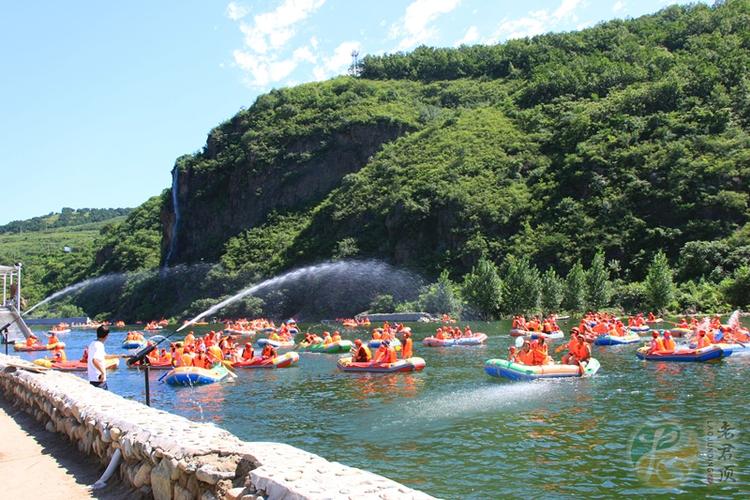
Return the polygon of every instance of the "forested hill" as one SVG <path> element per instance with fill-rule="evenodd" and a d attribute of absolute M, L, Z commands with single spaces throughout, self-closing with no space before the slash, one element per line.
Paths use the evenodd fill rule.
<path fill-rule="evenodd" d="M 0 234 L 5 233 L 12 233 L 29 232 L 75 226 L 79 226 L 92 223 L 106 221 L 114 218 L 128 215 L 133 210 L 131 208 L 95 209 L 88 208 L 76 209 L 67 207 L 63 207 L 60 213 L 52 212 L 46 215 L 34 217 L 26 220 L 16 220 L 4 225 L 0 225 Z"/>
<path fill-rule="evenodd" d="M 412 53 L 365 57 L 358 75 L 272 91 L 210 132 L 204 150 L 177 159 L 175 168 L 179 223 L 175 225 L 175 208 L 169 191 L 142 208 L 137 227 L 125 223 L 109 233 L 106 254 L 129 253 L 124 265 L 104 265 L 109 270 L 128 270 L 170 255 L 169 263 L 220 262 L 224 273 L 266 276 L 299 264 L 346 256 L 375 257 L 434 276 L 445 269 L 457 280 L 483 257 L 501 266 L 511 256 L 528 258 L 531 264 L 566 274 L 579 259 L 587 266 L 597 251 L 603 251 L 612 277 L 629 282 L 642 280 L 654 255 L 662 249 L 683 282 L 705 280 L 718 283 L 748 261 L 750 169 L 750 0 L 730 0 L 714 5 L 673 6 L 639 19 L 611 21 L 579 32 L 543 35 L 493 46 L 419 48 Z M 135 230 L 150 231 L 136 249 L 119 248 Z M 160 227 L 161 248 L 152 246 L 154 227 Z"/>

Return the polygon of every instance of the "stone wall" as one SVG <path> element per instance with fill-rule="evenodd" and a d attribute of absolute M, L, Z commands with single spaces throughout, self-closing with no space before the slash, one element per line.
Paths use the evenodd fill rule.
<path fill-rule="evenodd" d="M 282 499 L 323 498 L 381 499 L 432 498 L 427 495 L 375 474 L 326 460 L 318 456 L 284 444 L 261 442 L 246 442 L 212 424 L 197 423 L 93 387 L 75 375 L 51 371 L 39 374 L 13 368 L 20 358 L 0 355 L 0 390 L 9 401 L 22 408 L 46 426 L 47 430 L 61 433 L 76 443 L 81 451 L 95 457 L 104 465 L 108 464 L 116 449 L 120 449 L 123 458 L 119 468 L 119 477 L 146 498 L 182 500 L 225 498 L 246 500 L 258 498 Z"/>

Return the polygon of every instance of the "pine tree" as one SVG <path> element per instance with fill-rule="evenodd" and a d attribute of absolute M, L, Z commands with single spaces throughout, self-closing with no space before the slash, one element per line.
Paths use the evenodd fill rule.
<path fill-rule="evenodd" d="M 543 313 L 548 314 L 558 312 L 561 303 L 563 299 L 564 291 L 564 284 L 562 280 L 554 269 L 550 267 L 546 271 L 541 278 L 541 305 Z"/>
<path fill-rule="evenodd" d="M 675 295 L 675 287 L 673 281 L 673 274 L 666 256 L 661 250 L 655 254 L 648 269 L 646 278 L 644 283 L 648 302 L 652 309 L 660 312 L 664 311 L 674 299 Z"/>
<path fill-rule="evenodd" d="M 590 267 L 586 275 L 586 302 L 587 308 L 593 311 L 597 311 L 609 304 L 610 293 L 609 272 L 606 266 L 605 261 L 604 253 L 600 251 L 594 256 Z"/>
<path fill-rule="evenodd" d="M 462 295 L 467 304 L 484 320 L 491 320 L 496 318 L 500 311 L 502 292 L 502 282 L 499 276 L 496 265 L 492 262 L 482 257 L 470 273 L 465 276 L 462 291 Z"/>
<path fill-rule="evenodd" d="M 585 304 L 586 274 L 580 261 L 578 261 L 570 270 L 565 280 L 565 286 L 563 302 L 563 308 L 569 311 L 576 312 L 583 311 Z"/>

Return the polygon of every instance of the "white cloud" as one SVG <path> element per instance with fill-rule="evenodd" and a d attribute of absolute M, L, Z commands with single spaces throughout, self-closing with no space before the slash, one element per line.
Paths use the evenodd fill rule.
<path fill-rule="evenodd" d="M 613 6 L 612 7 L 612 11 L 616 13 L 621 11 L 625 8 L 625 4 L 622 0 L 617 0 Z"/>
<path fill-rule="evenodd" d="M 454 10 L 459 5 L 461 0 L 414 0 L 411 4 L 407 6 L 404 16 L 395 24 L 391 26 L 390 35 L 393 38 L 401 38 L 398 45 L 397 50 L 405 50 L 427 41 L 434 37 L 437 33 L 434 27 L 429 25 L 440 16 Z"/>
<path fill-rule="evenodd" d="M 250 87 L 263 88 L 286 79 L 301 63 L 317 64 L 319 58 L 315 53 L 319 43 L 316 37 L 311 37 L 308 45 L 302 45 L 293 50 L 289 46 L 297 31 L 298 25 L 304 21 L 324 4 L 326 0 L 283 0 L 274 10 L 254 15 L 251 21 L 242 20 L 250 10 L 232 1 L 227 7 L 227 14 L 230 19 L 239 20 L 239 27 L 244 36 L 244 46 L 233 51 L 233 58 L 236 65 L 248 73 L 246 81 Z"/>
<path fill-rule="evenodd" d="M 479 40 L 480 36 L 478 30 L 476 26 L 470 26 L 463 37 L 454 44 L 457 46 L 464 45 L 468 45 L 473 43 Z"/>
<path fill-rule="evenodd" d="M 227 5 L 226 10 L 226 14 L 228 18 L 234 21 L 240 20 L 248 14 L 250 10 L 249 8 L 240 4 L 236 2 L 232 1 Z"/>
<path fill-rule="evenodd" d="M 257 53 L 264 54 L 271 50 L 281 49 L 295 35 L 295 25 L 303 21 L 323 5 L 326 0 L 286 0 L 274 10 L 254 16 L 252 25 L 242 21 L 240 28 L 245 36 L 245 45 Z"/>
<path fill-rule="evenodd" d="M 583 0 L 562 0 L 557 8 L 551 12 L 545 9 L 529 12 L 525 17 L 514 19 L 503 19 L 492 36 L 486 40 L 489 43 L 496 43 L 502 40 L 535 36 L 552 30 L 561 24 L 567 22 L 576 22 L 578 18 L 575 12 L 577 8 L 581 5 Z"/>
<path fill-rule="evenodd" d="M 336 47 L 333 54 L 329 57 L 323 57 L 322 63 L 313 69 L 313 75 L 316 80 L 322 80 L 341 73 L 345 71 L 351 64 L 352 60 L 352 52 L 356 50 L 359 51 L 361 47 L 360 41 L 345 41 Z"/>

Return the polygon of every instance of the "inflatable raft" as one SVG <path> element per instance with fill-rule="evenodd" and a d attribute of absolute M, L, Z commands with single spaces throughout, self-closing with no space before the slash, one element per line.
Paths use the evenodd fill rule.
<path fill-rule="evenodd" d="M 604 346 L 620 345 L 636 343 L 642 341 L 639 335 L 635 333 L 631 333 L 623 336 L 611 335 L 600 335 L 594 339 L 594 344 Z"/>
<path fill-rule="evenodd" d="M 54 362 L 48 359 L 37 359 L 33 361 L 35 365 L 62 371 L 87 371 L 87 363 L 79 360 L 72 360 L 60 362 Z M 106 370 L 110 370 L 117 369 L 119 365 L 119 358 L 113 358 L 109 359 L 105 359 L 105 366 Z"/>
<path fill-rule="evenodd" d="M 422 370 L 425 366 L 425 362 L 422 358 L 414 357 L 403 360 L 399 360 L 393 363 L 354 362 L 351 357 L 343 357 L 338 360 L 337 365 L 338 369 L 347 372 L 360 372 L 383 373 L 409 372 Z"/>
<path fill-rule="evenodd" d="M 526 381 L 538 379 L 551 378 L 583 377 L 595 375 L 600 367 L 599 363 L 596 359 L 592 358 L 584 366 L 574 365 L 552 364 L 546 365 L 525 365 L 502 359 L 491 359 L 485 362 L 485 372 L 489 375 L 495 377 L 506 378 L 512 380 Z"/>
<path fill-rule="evenodd" d="M 423 345 L 431 347 L 440 347 L 463 346 L 474 346 L 483 344 L 488 338 L 486 334 L 482 333 L 477 333 L 470 337 L 466 337 L 443 339 L 439 339 L 433 336 L 423 339 Z"/>
<path fill-rule="evenodd" d="M 699 349 L 682 348 L 670 353 L 660 353 L 646 354 L 649 348 L 648 346 L 641 347 L 636 353 L 637 357 L 644 360 L 653 361 L 686 362 L 705 362 L 719 359 L 725 356 L 724 350 L 716 345 L 713 345 Z"/>
<path fill-rule="evenodd" d="M 537 333 L 535 332 L 516 328 L 510 330 L 509 335 L 512 337 L 529 336 L 532 334 Z"/>
<path fill-rule="evenodd" d="M 232 329 L 224 329 L 224 333 L 228 334 L 245 337 L 252 337 L 256 335 L 258 333 L 254 330 L 250 330 Z"/>
<path fill-rule="evenodd" d="M 265 369 L 286 368 L 296 364 L 299 359 L 299 355 L 295 352 L 288 352 L 275 358 L 263 359 L 260 357 L 255 357 L 249 360 L 232 363 L 234 368 L 247 368 L 252 369 L 261 368 Z"/>
<path fill-rule="evenodd" d="M 31 346 L 27 346 L 25 342 L 18 342 L 14 344 L 14 350 L 21 352 L 27 352 L 38 351 L 53 350 L 57 347 L 64 348 L 65 344 L 61 342 L 50 344 L 44 344 L 38 343 Z"/>
<path fill-rule="evenodd" d="M 750 343 L 719 343 L 714 345 L 720 348 L 724 352 L 724 356 L 727 357 L 731 356 L 735 357 L 744 356 L 750 356 Z"/>
<path fill-rule="evenodd" d="M 146 340 L 124 340 L 121 345 L 123 349 L 129 350 L 142 348 L 146 346 L 147 342 Z"/>
<path fill-rule="evenodd" d="M 349 353 L 353 346 L 353 343 L 348 340 L 342 340 L 340 341 L 332 342 L 328 344 L 319 343 L 311 344 L 301 343 L 299 350 L 303 352 L 325 353 L 330 354 Z"/>
<path fill-rule="evenodd" d="M 367 344 L 369 348 L 374 349 L 379 348 L 383 340 L 379 339 L 371 339 Z M 390 347 L 393 347 L 398 352 L 401 348 L 401 342 L 396 338 L 390 341 Z"/>
<path fill-rule="evenodd" d="M 628 330 L 633 333 L 645 333 L 650 331 L 650 327 L 646 325 L 641 325 L 643 326 L 631 326 L 627 327 Z"/>
<path fill-rule="evenodd" d="M 164 382 L 171 385 L 177 385 L 188 386 L 209 384 L 218 382 L 228 376 L 228 369 L 222 365 L 217 365 L 213 368 L 209 369 L 194 367 L 177 367 L 173 369 L 165 375 Z"/>
<path fill-rule="evenodd" d="M 63 328 L 65 329 L 49 330 L 46 332 L 49 334 L 66 334 L 71 332 L 71 329 L 69 328 Z"/>
<path fill-rule="evenodd" d="M 529 339 L 535 340 L 540 338 L 544 338 L 546 340 L 559 340 L 564 338 L 564 333 L 559 330 L 552 332 L 548 333 L 540 332 L 530 332 Z"/>
<path fill-rule="evenodd" d="M 673 328 L 669 330 L 671 335 L 674 337 L 682 337 L 690 334 L 694 331 L 693 330 L 689 328 Z"/>
<path fill-rule="evenodd" d="M 262 347 L 266 345 L 270 345 L 275 348 L 279 349 L 280 348 L 292 348 L 295 346 L 295 342 L 292 340 L 287 341 L 281 340 L 273 340 L 265 338 L 257 339 L 257 344 Z"/>

